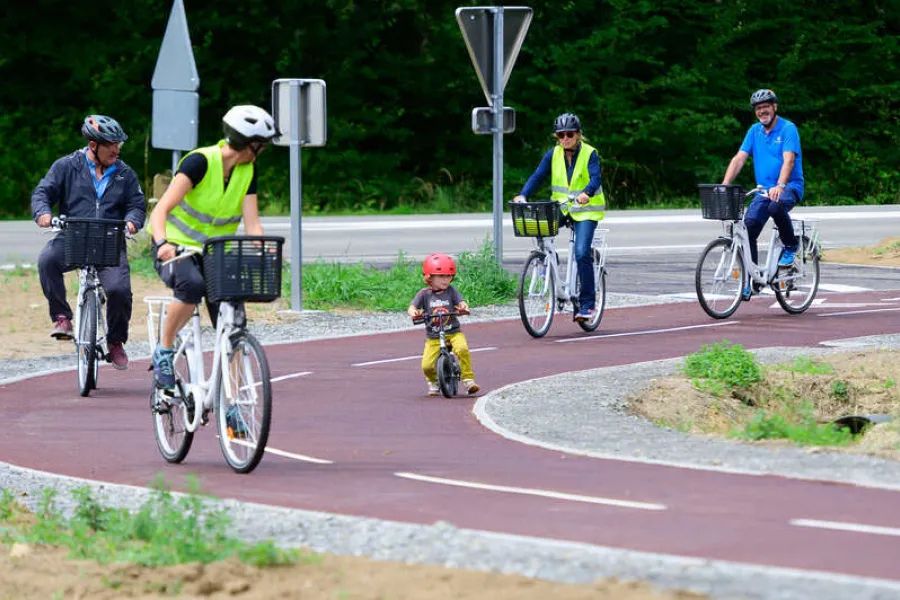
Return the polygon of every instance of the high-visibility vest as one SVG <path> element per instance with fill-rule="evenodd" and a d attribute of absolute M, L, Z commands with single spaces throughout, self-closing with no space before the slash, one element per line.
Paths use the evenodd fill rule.
<path fill-rule="evenodd" d="M 571 181 L 568 180 L 564 150 L 560 144 L 555 147 L 551 163 L 551 198 L 558 201 L 563 200 L 568 200 L 570 193 L 580 194 L 590 182 L 590 175 L 588 169 L 588 164 L 591 154 L 597 151 L 593 147 L 581 141 L 581 147 L 574 167 Z M 577 221 L 586 220 L 603 220 L 605 213 L 605 198 L 601 186 L 587 204 L 572 203 L 565 212 L 571 215 L 572 219 Z"/>
<path fill-rule="evenodd" d="M 202 153 L 207 158 L 207 171 L 203 178 L 167 216 L 166 231 L 166 240 L 176 245 L 201 246 L 208 237 L 236 234 L 242 215 L 242 203 L 252 181 L 253 163 L 238 164 L 234 166 L 226 189 L 224 183 L 222 149 L 226 142 L 222 140 L 215 146 L 199 148 L 185 156 L 195 153 Z"/>

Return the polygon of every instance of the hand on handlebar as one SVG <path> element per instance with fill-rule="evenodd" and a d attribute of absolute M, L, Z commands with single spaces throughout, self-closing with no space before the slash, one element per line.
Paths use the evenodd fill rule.
<path fill-rule="evenodd" d="M 53 226 L 53 220 L 55 219 L 52 214 L 46 213 L 38 216 L 36 222 L 39 227 L 44 228 Z"/>
<path fill-rule="evenodd" d="M 527 198 L 522 195 L 518 195 L 513 198 L 512 202 L 515 203 L 522 203 L 527 202 Z"/>

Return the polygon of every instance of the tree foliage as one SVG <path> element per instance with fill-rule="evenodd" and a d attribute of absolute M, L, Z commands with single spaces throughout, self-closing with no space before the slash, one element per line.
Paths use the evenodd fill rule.
<path fill-rule="evenodd" d="M 554 115 L 567 110 L 580 115 L 588 138 L 602 153 L 604 184 L 614 208 L 645 205 L 673 195 L 693 195 L 695 183 L 719 180 L 753 118 L 746 103 L 752 90 L 771 86 L 781 98 L 779 111 L 798 125 L 803 143 L 808 202 L 900 202 L 900 113 L 896 99 L 900 97 L 900 0 L 847 0 L 831 3 L 776 0 L 561 0 L 535 7 L 534 18 L 506 91 L 506 104 L 517 109 L 517 131 L 505 137 L 505 191 L 515 193 L 552 142 L 548 134 Z M 235 102 L 270 106 L 271 81 L 280 77 L 322 78 L 327 82 L 328 145 L 302 151 L 305 209 L 413 207 L 443 189 L 456 189 L 464 210 L 490 207 L 491 138 L 471 133 L 469 112 L 485 103 L 453 14 L 461 0 L 253 0 L 233 4 L 185 0 L 186 12 L 200 79 L 200 141 L 205 144 L 218 140 L 220 117 Z M 122 156 L 146 182 L 170 165 L 171 152 L 150 148 L 152 98 L 150 83 L 171 6 L 170 0 L 134 0 L 114 10 L 101 11 L 81 0 L 37 0 L 12 6 L 2 24 L 4 47 L 0 57 L 0 133 L 4 140 L 0 170 L 0 215 L 26 216 L 31 190 L 54 159 L 82 145 L 77 132 L 84 114 L 98 112 L 115 116 L 131 135 Z M 264 201 L 287 197 L 288 152 L 276 149 L 261 156 L 261 188 Z M 752 186 L 752 169 L 747 168 L 739 181 Z"/>

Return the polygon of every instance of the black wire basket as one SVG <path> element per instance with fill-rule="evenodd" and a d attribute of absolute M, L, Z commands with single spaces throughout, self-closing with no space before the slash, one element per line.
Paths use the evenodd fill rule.
<path fill-rule="evenodd" d="M 67 265 L 80 267 L 90 265 L 97 267 L 115 266 L 119 265 L 124 246 L 125 232 L 125 221 L 120 220 L 77 218 L 72 217 L 65 220 L 65 226 L 63 230 L 64 240 L 64 258 Z"/>
<path fill-rule="evenodd" d="M 285 238 L 273 236 L 222 236 L 210 238 L 204 243 L 203 260 L 204 276 L 206 284 L 208 301 L 213 303 L 224 302 L 271 302 L 280 297 L 282 277 L 282 248 Z"/>
<path fill-rule="evenodd" d="M 735 221 L 742 219 L 744 208 L 745 191 L 741 186 L 735 185 L 709 184 L 698 184 L 702 210 L 702 217 L 706 219 Z"/>
<path fill-rule="evenodd" d="M 558 203 L 554 201 L 541 201 L 543 202 L 515 203 L 510 203 L 514 235 L 518 237 L 552 237 L 557 235 L 559 230 L 559 210 Z"/>

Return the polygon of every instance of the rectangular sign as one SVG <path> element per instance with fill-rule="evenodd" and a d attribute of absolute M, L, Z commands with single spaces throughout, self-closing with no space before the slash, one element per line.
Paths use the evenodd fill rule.
<path fill-rule="evenodd" d="M 327 137 L 326 118 L 326 83 L 320 79 L 278 79 L 272 82 L 272 100 L 273 116 L 279 135 L 273 139 L 273 143 L 280 146 L 290 146 L 292 141 L 298 141 L 300 146 L 309 147 L 320 147 L 325 145 Z"/>
<path fill-rule="evenodd" d="M 181 150 L 186 151 L 196 149 L 198 142 L 198 128 L 199 96 L 197 92 L 193 92 L 173 90 L 153 90 L 152 95 L 152 126 L 151 143 L 154 148 L 158 149 Z"/>
<path fill-rule="evenodd" d="M 491 134 L 494 130 L 494 115 L 492 107 L 479 107 L 472 110 L 472 129 L 475 134 Z M 503 107 L 503 133 L 512 133 L 515 129 L 515 110 L 510 107 Z"/>

